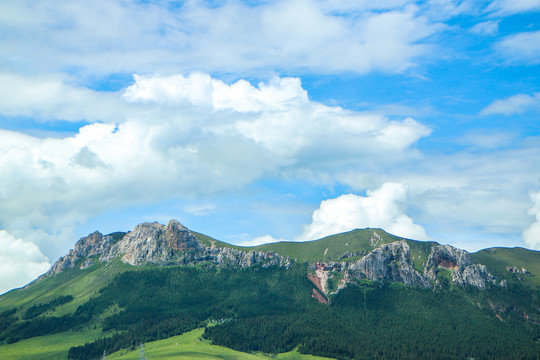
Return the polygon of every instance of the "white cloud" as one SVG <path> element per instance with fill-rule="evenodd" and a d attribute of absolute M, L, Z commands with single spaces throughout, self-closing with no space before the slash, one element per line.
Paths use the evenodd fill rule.
<path fill-rule="evenodd" d="M 303 233 L 292 241 L 304 241 L 320 239 L 327 236 L 362 228 L 380 228 L 394 235 L 419 240 L 427 240 L 428 237 L 424 228 L 413 221 L 406 213 L 408 205 L 408 186 L 401 183 L 387 182 L 375 190 L 367 190 L 367 196 L 361 196 L 353 194 L 345 194 L 338 197 L 322 201 L 318 209 L 313 212 L 311 224 L 305 225 Z M 276 239 L 269 235 L 265 235 L 239 244 L 243 246 L 252 246 L 280 241 L 284 239 Z"/>
<path fill-rule="evenodd" d="M 483 5 L 482 1 L 474 0 L 429 0 L 425 5 L 426 9 L 429 14 L 431 18 L 440 19 L 448 19 L 462 14 L 475 15 L 479 12 L 479 8 Z"/>
<path fill-rule="evenodd" d="M 487 131 L 483 128 L 482 130 L 472 131 L 465 135 L 459 139 L 459 143 L 474 149 L 498 149 L 507 147 L 513 144 L 517 137 L 517 134 L 510 131 Z"/>
<path fill-rule="evenodd" d="M 530 32 L 524 32 L 507 36 L 495 44 L 495 49 L 501 57 L 506 59 L 511 64 L 519 64 L 534 65 L 540 63 L 540 31 L 534 31 Z"/>
<path fill-rule="evenodd" d="M 523 231 L 522 237 L 526 245 L 536 250 L 540 250 L 540 191 L 536 192 L 531 192 L 530 197 L 533 203 L 533 207 L 527 210 L 529 214 L 535 217 L 535 221 L 528 227 Z"/>
<path fill-rule="evenodd" d="M 1 294 L 13 288 L 22 286 L 28 283 L 47 271 L 51 265 L 35 244 L 16 238 L 4 230 L 0 230 L 0 294 Z"/>
<path fill-rule="evenodd" d="M 487 12 L 491 12 L 493 16 L 506 16 L 523 13 L 536 11 L 540 11 L 540 0 L 494 0 L 486 9 Z"/>
<path fill-rule="evenodd" d="M 523 139 L 500 139 L 507 144 L 493 144 L 497 137 L 491 139 L 480 138 L 481 144 L 475 144 L 474 133 L 467 138 L 468 146 L 461 151 L 447 154 L 422 154 L 421 158 L 408 160 L 396 167 L 391 165 L 384 167 L 384 171 L 363 167 L 356 169 L 351 167 L 334 173 L 333 180 L 350 187 L 353 192 L 359 192 L 385 182 L 391 181 L 409 184 L 410 188 L 408 203 L 415 208 L 414 220 L 426 229 L 432 240 L 444 243 L 449 243 L 472 251 L 492 246 L 524 246 L 520 236 L 524 228 L 529 225 L 530 221 L 525 214 L 530 202 L 527 191 L 538 183 L 537 165 L 540 161 L 540 137 L 531 137 Z M 508 141 L 513 142 L 512 146 L 508 146 Z"/>
<path fill-rule="evenodd" d="M 269 235 L 265 235 L 263 236 L 257 237 L 251 240 L 247 240 L 239 242 L 235 245 L 241 246 L 248 247 L 256 246 L 264 244 L 273 243 L 283 241 L 287 241 L 284 239 L 277 239 Z"/>
<path fill-rule="evenodd" d="M 202 216 L 207 215 L 214 212 L 216 210 L 216 206 L 213 204 L 194 204 L 186 206 L 185 205 L 184 209 L 187 213 L 192 214 L 198 216 Z"/>
<path fill-rule="evenodd" d="M 294 78 L 275 78 L 256 87 L 243 80 L 228 84 L 202 73 L 193 73 L 187 76 L 136 76 L 132 85 L 121 91 L 105 94 L 114 105 L 108 114 L 107 106 L 93 115 L 103 123 L 96 122 L 80 128 L 77 134 L 63 138 L 38 138 L 0 129 L 0 226 L 26 241 L 35 241 L 51 259 L 60 256 L 73 244 L 73 229 L 88 218 L 109 210 L 171 198 L 198 198 L 238 189 L 266 175 L 322 169 L 326 172 L 341 166 L 343 162 L 362 163 L 376 154 L 378 164 L 394 164 L 415 155 L 414 146 L 417 140 L 431 132 L 428 128 L 412 119 L 390 120 L 381 115 L 354 112 L 310 101 L 299 80 Z M 72 108 L 72 119 L 80 118 L 100 107 L 101 93 L 88 90 L 89 97 L 81 96 Z M 42 114 L 44 120 L 56 117 L 49 100 L 41 103 L 31 99 L 29 104 L 35 114 Z M 12 115 L 24 116 L 26 109 L 21 105 L 20 109 L 12 106 Z M 193 214 L 212 210 L 192 208 Z M 72 90 L 60 82 L 57 88 Z M 123 116 L 114 116 L 121 107 Z"/>
<path fill-rule="evenodd" d="M 312 216 L 312 223 L 307 225 L 299 240 L 311 240 L 359 228 L 380 228 L 395 235 L 420 240 L 427 240 L 428 236 L 422 226 L 416 224 L 406 213 L 408 193 L 408 187 L 400 183 L 385 183 L 379 189 L 368 191 L 365 197 L 352 194 L 347 194 L 321 202 L 319 209 L 315 210 Z"/>
<path fill-rule="evenodd" d="M 540 92 L 531 95 L 527 94 L 520 94 L 509 97 L 505 99 L 496 100 L 481 111 L 481 114 L 485 115 L 498 114 L 508 115 L 519 114 L 532 110 L 540 110 Z"/>
<path fill-rule="evenodd" d="M 122 116 L 127 109 L 119 100 L 118 95 L 114 93 L 97 92 L 83 87 L 79 87 L 66 84 L 67 77 L 60 75 L 38 76 L 32 77 L 6 73 L 0 73 L 0 82 L 2 86 L 0 90 L 0 114 L 6 116 L 18 116 L 34 118 L 41 121 L 56 120 L 79 121 L 83 120 L 90 121 L 114 121 Z"/>
<path fill-rule="evenodd" d="M 479 23 L 470 28 L 470 32 L 480 35 L 484 35 L 488 36 L 495 35 L 498 33 L 499 29 L 499 20 L 495 21 L 491 20 L 492 21 L 487 21 Z"/>
<path fill-rule="evenodd" d="M 442 29 L 440 25 L 431 23 L 428 19 L 417 14 L 416 6 L 404 6 L 404 1 L 379 2 L 374 6 L 364 2 L 360 16 L 342 16 L 343 11 L 352 6 L 330 1 L 303 0 L 266 2 L 251 6 L 234 1 L 225 1 L 216 6 L 209 7 L 202 2 L 187 2 L 176 7 L 150 2 L 129 2 L 117 0 L 75 1 L 22 1 L 3 1 L 0 5 L 0 32 L 11 34 L 0 43 L 0 51 L 3 55 L 0 68 L 23 72 L 76 72 L 80 77 L 113 73 L 152 73 L 158 70 L 164 72 L 199 70 L 208 72 L 247 73 L 263 69 L 267 71 L 294 70 L 314 70 L 326 73 L 349 71 L 361 73 L 377 70 L 393 73 L 401 72 L 417 63 L 420 56 L 430 56 L 429 37 Z"/>
<path fill-rule="evenodd" d="M 410 4 L 410 0 L 380 0 L 376 1 L 364 0 L 320 0 L 319 2 L 324 10 L 327 12 L 338 11 L 342 12 L 357 11 L 386 10 L 392 10 L 396 9 L 401 8 Z"/>

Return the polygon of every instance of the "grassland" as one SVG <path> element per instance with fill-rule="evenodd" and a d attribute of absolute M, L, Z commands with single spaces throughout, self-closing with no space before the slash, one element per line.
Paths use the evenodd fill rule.
<path fill-rule="evenodd" d="M 253 354 L 237 351 L 220 346 L 212 345 L 209 341 L 200 339 L 204 331 L 203 327 L 181 335 L 145 344 L 145 356 L 150 360 L 180 360 L 197 359 L 248 360 L 264 360 L 268 359 L 281 360 L 326 360 L 327 358 L 301 354 L 294 350 L 290 352 L 276 355 Z M 95 339 L 103 335 L 100 330 L 92 329 L 87 329 L 79 332 L 68 332 L 32 338 L 13 344 L 0 346 L 0 359 L 5 360 L 67 360 L 67 352 L 69 348 Z M 139 348 L 131 351 L 122 350 L 106 357 L 110 360 L 127 360 L 139 358 Z"/>
<path fill-rule="evenodd" d="M 491 273 L 499 278 L 503 278 L 510 282 L 520 282 L 526 285 L 536 287 L 540 287 L 540 252 L 517 247 L 513 248 L 495 248 L 485 249 L 472 254 L 471 255 L 474 262 L 486 265 Z M 524 268 L 530 272 L 530 275 L 513 274 L 507 271 L 506 266 L 512 266 L 520 269 Z"/>
<path fill-rule="evenodd" d="M 295 259 L 301 262 L 324 261 L 338 261 L 343 254 L 347 252 L 352 253 L 366 253 L 383 244 L 402 240 L 403 239 L 387 233 L 383 230 L 379 229 L 358 229 L 326 237 L 318 240 L 299 242 L 285 241 L 251 247 L 241 247 L 228 244 L 199 233 L 193 233 L 197 238 L 207 245 L 214 244 L 219 247 L 228 247 L 246 251 L 272 251 L 278 254 Z M 408 240 L 407 241 L 411 249 L 411 255 L 417 259 L 418 266 L 421 267 L 429 254 L 431 246 L 437 243 Z M 360 258 L 359 256 L 349 258 L 349 260 Z"/>
<path fill-rule="evenodd" d="M 203 327 L 178 336 L 145 344 L 144 353 L 148 360 L 187 360 L 191 359 L 226 360 L 264 360 L 268 359 L 281 360 L 325 360 L 326 358 L 300 354 L 296 350 L 286 353 L 268 356 L 263 354 L 251 354 L 234 350 L 219 346 L 213 345 L 208 341 L 200 339 L 204 331 Z M 123 360 L 138 359 L 140 352 L 139 348 L 131 351 L 123 350 L 107 356 L 107 360 Z"/>
<path fill-rule="evenodd" d="M 68 304 L 60 306 L 52 313 L 46 314 L 58 316 L 74 312 L 78 306 L 84 303 L 93 296 L 113 278 L 119 273 L 130 270 L 139 270 L 145 267 L 134 267 L 123 263 L 118 259 L 114 259 L 110 263 L 104 264 L 99 263 L 85 270 L 74 269 L 68 270 L 56 275 L 41 279 L 30 286 L 23 288 L 13 290 L 0 296 L 0 312 L 12 308 L 24 308 L 41 303 L 45 303 L 54 299 L 60 296 L 71 295 L 76 299 Z"/>
<path fill-rule="evenodd" d="M 108 334 L 103 334 L 100 328 L 96 328 L 90 326 L 77 332 L 72 331 L 44 336 L 35 337 L 12 344 L 0 345 L 0 359 L 5 360 L 67 360 L 67 354 L 70 347 L 80 345 Z"/>

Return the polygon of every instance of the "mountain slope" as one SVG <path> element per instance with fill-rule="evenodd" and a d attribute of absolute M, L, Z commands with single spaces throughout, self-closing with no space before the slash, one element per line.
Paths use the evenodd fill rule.
<path fill-rule="evenodd" d="M 168 338 L 210 324 L 218 325 L 205 328 L 204 337 L 217 344 L 243 351 L 272 353 L 287 352 L 299 347 L 300 352 L 342 359 L 379 358 L 383 359 L 402 358 L 427 359 L 434 358 L 460 359 L 471 357 L 482 359 L 537 358 L 540 353 L 540 292 L 538 285 L 540 253 L 523 249 L 488 249 L 473 254 L 448 246 L 399 238 L 378 229 L 356 230 L 305 243 L 276 243 L 247 248 L 237 247 L 188 230 L 175 220 L 166 225 L 144 223 L 127 233 L 117 233 L 104 236 L 96 232 L 82 239 L 44 275 L 28 286 L 2 295 L 0 305 L 0 354 L 5 348 L 18 359 L 17 350 L 31 344 L 49 349 L 29 359 L 93 359 L 120 349 L 137 347 L 138 343 Z M 64 336 L 66 340 L 62 345 L 55 339 Z"/>

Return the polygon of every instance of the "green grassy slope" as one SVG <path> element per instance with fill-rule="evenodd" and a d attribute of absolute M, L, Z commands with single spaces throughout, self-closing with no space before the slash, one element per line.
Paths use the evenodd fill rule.
<path fill-rule="evenodd" d="M 530 286 L 540 286 L 540 251 L 530 250 L 518 247 L 513 248 L 495 248 L 485 249 L 472 254 L 471 255 L 474 262 L 486 265 L 491 273 L 510 282 L 520 282 Z M 506 270 L 507 265 L 526 269 L 532 274 L 528 276 L 510 273 Z"/>
<path fill-rule="evenodd" d="M 46 303 L 60 296 L 71 295 L 76 299 L 64 305 L 57 307 L 55 311 L 56 316 L 74 312 L 77 307 L 85 302 L 93 296 L 113 278 L 118 274 L 130 270 L 141 269 L 122 263 L 118 258 L 107 264 L 103 264 L 99 263 L 85 270 L 74 269 L 68 270 L 56 275 L 43 278 L 27 287 L 13 290 L 0 296 L 0 312 L 8 309 L 15 308 L 25 309 L 35 304 Z"/>
<path fill-rule="evenodd" d="M 281 360 L 322 360 L 330 358 L 319 357 L 308 355 L 300 354 L 295 350 L 285 353 L 269 356 L 258 354 L 253 354 L 237 351 L 227 348 L 221 346 L 213 345 L 208 341 L 201 338 L 205 328 L 199 328 L 181 335 L 162 340 L 146 343 L 144 349 L 145 356 L 152 360 L 185 360 L 196 359 L 219 360 L 266 360 L 270 359 Z M 140 353 L 139 348 L 131 351 L 125 350 L 119 351 L 108 356 L 107 359 L 112 360 L 124 360 L 137 359 Z"/>
<path fill-rule="evenodd" d="M 318 240 L 302 242 L 280 242 L 250 247 L 241 247 L 228 244 L 199 233 L 193 233 L 197 238 L 207 245 L 213 244 L 218 247 L 228 247 L 246 251 L 272 251 L 278 254 L 295 259 L 301 262 L 310 261 L 338 261 L 344 253 L 366 253 L 383 244 L 403 240 L 403 238 L 392 235 L 380 229 L 357 229 L 351 231 L 329 236 Z M 411 255 L 419 264 L 423 264 L 429 254 L 431 247 L 438 243 L 432 242 L 427 242 L 405 239 L 409 245 L 411 250 Z M 358 255 L 343 260 L 357 259 L 362 255 Z"/>
<path fill-rule="evenodd" d="M 317 240 L 302 242 L 280 242 L 251 247 L 241 247 L 228 244 L 199 233 L 193 233 L 197 238 L 207 245 L 213 244 L 218 247 L 228 247 L 246 251 L 272 251 L 278 254 L 295 259 L 302 262 L 327 261 L 338 261 L 343 254 L 348 253 L 352 254 L 359 253 L 358 255 L 340 259 L 344 261 L 356 260 L 360 258 L 362 253 L 366 254 L 382 244 L 403 240 L 403 238 L 390 234 L 381 229 L 358 229 L 334 235 Z M 411 259 L 414 263 L 417 270 L 423 271 L 423 266 L 429 255 L 432 246 L 437 245 L 437 242 L 430 242 L 405 239 L 410 248 L 411 254 Z"/>
<path fill-rule="evenodd" d="M 220 359 L 225 360 L 265 360 L 269 359 L 284 360 L 324 360 L 329 358 L 300 354 L 295 350 L 287 353 L 270 355 L 250 354 L 215 345 L 206 340 L 200 340 L 205 328 L 200 328 L 181 335 L 145 344 L 145 356 L 152 360 Z M 12 344 L 0 346 L 0 359 L 5 360 L 66 360 L 69 347 L 80 345 L 94 340 L 103 335 L 99 329 L 87 329 L 79 332 L 67 332 L 31 338 Z M 138 359 L 139 349 L 131 350 L 122 350 L 108 356 L 108 360 Z"/>
<path fill-rule="evenodd" d="M 382 244 L 401 240 L 402 239 L 389 234 L 380 229 L 359 229 L 330 236 L 317 240 L 305 242 L 282 242 L 257 246 L 253 249 L 265 251 L 273 251 L 281 255 L 286 256 L 302 261 L 337 261 L 345 252 L 354 253 L 360 252 L 367 253 Z"/>
<path fill-rule="evenodd" d="M 7 360 L 66 360 L 68 351 L 70 347 L 79 345 L 88 342 L 93 341 L 103 335 L 100 329 L 91 327 L 83 330 L 74 332 L 72 331 L 35 337 L 11 344 L 6 344 L 0 345 L 0 359 Z"/>

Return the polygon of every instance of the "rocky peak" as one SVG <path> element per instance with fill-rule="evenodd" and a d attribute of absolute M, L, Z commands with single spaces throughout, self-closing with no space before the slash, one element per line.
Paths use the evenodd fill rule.
<path fill-rule="evenodd" d="M 176 220 L 170 220 L 167 225 L 162 225 L 156 222 L 152 223 L 143 223 L 138 225 L 121 240 L 107 251 L 103 252 L 99 261 L 107 261 L 115 257 L 122 255 L 122 261 L 134 265 L 140 265 L 148 262 L 164 265 L 174 261 L 175 259 L 184 255 L 186 251 L 202 250 L 205 246 L 195 238 L 191 232 Z"/>
<path fill-rule="evenodd" d="M 161 265 L 208 263 L 225 267 L 249 267 L 260 264 L 262 267 L 277 266 L 289 267 L 292 263 L 290 259 L 283 257 L 271 252 L 242 251 L 238 249 L 212 246 L 206 246 L 200 241 L 185 227 L 176 220 L 170 220 L 166 226 L 156 222 L 139 224 L 116 243 L 112 236 L 105 236 L 98 232 L 93 233 L 80 239 L 70 251 L 56 262 L 46 275 L 54 274 L 77 267 L 84 269 L 93 265 L 95 261 L 106 262 L 118 257 L 125 263 L 135 266 L 151 263 Z"/>
<path fill-rule="evenodd" d="M 110 250 L 114 242 L 113 236 L 105 236 L 96 230 L 95 232 L 85 237 L 83 237 L 77 241 L 73 249 L 68 252 L 68 254 L 60 258 L 51 268 L 46 274 L 55 274 L 69 268 L 74 268 L 79 261 L 83 259 L 87 259 L 79 266 L 82 268 L 87 268 L 93 264 L 91 257 L 101 254 Z"/>

